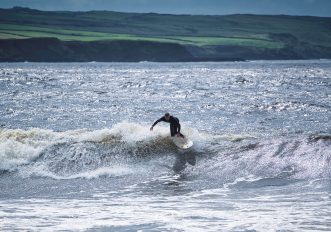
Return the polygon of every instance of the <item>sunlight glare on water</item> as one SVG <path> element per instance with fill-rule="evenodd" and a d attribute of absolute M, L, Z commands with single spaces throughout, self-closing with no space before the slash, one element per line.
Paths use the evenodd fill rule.
<path fill-rule="evenodd" d="M 270 61 L 206 63 L 0 63 L 0 231 L 110 231 L 328 231 L 331 227 L 331 148 L 330 111 L 331 61 Z M 152 132 L 148 129 L 155 120 L 161 117 L 167 111 L 178 117 L 182 125 L 182 133 L 194 142 L 193 148 L 184 151 L 177 148 L 170 139 L 168 125 L 159 123 Z"/>

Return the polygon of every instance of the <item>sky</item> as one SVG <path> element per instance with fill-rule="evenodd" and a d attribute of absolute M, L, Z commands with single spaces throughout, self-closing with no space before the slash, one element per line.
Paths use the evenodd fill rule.
<path fill-rule="evenodd" d="M 10 8 L 14 6 L 19 6 L 42 10 L 63 10 L 78 11 L 101 10 L 105 10 L 127 12 L 152 12 L 159 13 L 182 14 L 189 14 L 220 15 L 244 13 L 259 14 L 270 14 L 275 15 L 279 14 L 294 15 L 305 15 L 331 17 L 331 0 L 0 0 L 0 8 Z"/>

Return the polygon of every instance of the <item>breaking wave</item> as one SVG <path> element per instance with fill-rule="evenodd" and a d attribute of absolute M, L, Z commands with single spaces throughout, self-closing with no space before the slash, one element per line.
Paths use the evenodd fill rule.
<path fill-rule="evenodd" d="M 185 165 L 190 167 L 184 171 L 203 179 L 214 180 L 219 183 L 230 183 L 241 178 L 259 179 L 263 178 L 284 179 L 304 179 L 331 178 L 331 135 L 318 135 L 272 138 L 256 138 L 245 135 L 218 135 L 201 132 L 193 128 L 187 128 L 182 132 L 194 141 L 194 146 L 185 152 L 177 149 L 169 137 L 168 127 L 158 127 L 153 132 L 149 132 L 149 126 L 140 124 L 123 122 L 115 125 L 111 128 L 91 131 L 83 129 L 58 132 L 36 128 L 28 130 L 14 129 L 0 129 L 0 169 L 2 173 L 18 173 L 24 177 L 39 176 L 57 179 L 88 178 L 108 177 L 154 173 L 163 168 L 167 171 L 172 164 L 178 162 L 178 157 L 185 157 L 189 154 L 197 159 L 195 166 Z"/>

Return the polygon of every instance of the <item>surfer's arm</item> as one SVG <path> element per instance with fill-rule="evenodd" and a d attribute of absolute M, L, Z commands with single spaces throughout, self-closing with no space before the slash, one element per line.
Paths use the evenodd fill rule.
<path fill-rule="evenodd" d="M 151 126 L 150 130 L 153 130 L 153 127 L 158 123 L 162 121 L 164 121 L 164 117 L 161 118 L 154 122 L 155 123 Z"/>
<path fill-rule="evenodd" d="M 154 122 L 155 123 L 151 126 L 153 127 L 158 123 L 162 121 L 164 121 L 164 117 L 161 118 Z"/>

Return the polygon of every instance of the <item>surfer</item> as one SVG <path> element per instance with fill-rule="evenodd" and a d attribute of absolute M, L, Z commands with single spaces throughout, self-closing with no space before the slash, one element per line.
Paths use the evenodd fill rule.
<path fill-rule="evenodd" d="M 168 113 L 165 114 L 165 115 L 156 121 L 155 122 L 150 129 L 152 131 L 154 126 L 158 123 L 162 121 L 165 122 L 170 123 L 170 129 L 171 137 L 178 136 L 183 137 L 184 139 L 184 135 L 180 133 L 181 126 L 179 122 L 179 119 L 173 116 Z"/>

